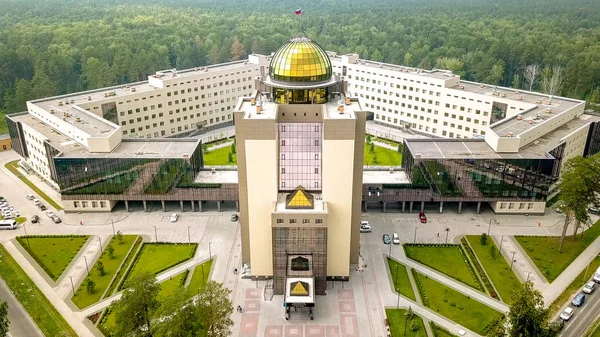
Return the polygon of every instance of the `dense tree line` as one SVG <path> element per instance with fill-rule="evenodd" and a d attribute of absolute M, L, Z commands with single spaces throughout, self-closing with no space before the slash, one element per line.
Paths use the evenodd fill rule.
<path fill-rule="evenodd" d="M 141 80 L 157 70 L 172 68 L 181 69 L 244 58 L 249 53 L 271 53 L 300 31 L 299 18 L 292 13 L 299 5 L 299 1 L 263 0 L 225 1 L 211 0 L 52 0 L 41 2 L 34 0 L 0 0 L 0 111 L 14 112 L 23 110 L 25 100 Z M 505 0 L 379 0 L 363 1 L 341 0 L 303 1 L 305 33 L 328 50 L 359 53 L 363 58 L 426 68 L 448 68 L 460 74 L 464 79 L 529 89 L 523 70 L 529 65 L 538 65 L 540 71 L 532 86 L 536 90 L 546 90 L 554 69 L 561 69 L 562 86 L 553 89 L 558 94 L 600 102 L 600 13 L 594 0 L 547 0 L 527 1 Z"/>

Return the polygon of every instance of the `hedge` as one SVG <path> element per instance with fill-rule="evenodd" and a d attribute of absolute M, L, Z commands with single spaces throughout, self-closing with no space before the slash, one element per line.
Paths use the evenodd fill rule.
<path fill-rule="evenodd" d="M 500 300 L 500 299 L 494 287 L 489 279 L 487 275 L 478 261 L 473 251 L 465 237 L 460 240 L 465 250 L 472 262 L 480 276 L 483 283 L 491 297 L 495 299 Z"/>

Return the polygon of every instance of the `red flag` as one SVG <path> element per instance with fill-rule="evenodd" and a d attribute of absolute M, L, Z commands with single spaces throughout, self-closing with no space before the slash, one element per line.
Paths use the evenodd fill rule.
<path fill-rule="evenodd" d="M 295 12 L 296 15 L 302 15 L 302 9 L 300 8 L 298 8 Z"/>

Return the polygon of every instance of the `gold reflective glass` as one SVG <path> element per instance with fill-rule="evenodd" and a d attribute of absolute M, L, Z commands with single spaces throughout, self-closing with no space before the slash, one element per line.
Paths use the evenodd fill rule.
<path fill-rule="evenodd" d="M 325 81 L 331 78 L 331 63 L 328 57 L 322 48 L 310 40 L 306 39 L 301 41 L 294 41 L 290 42 L 281 48 L 274 56 L 270 65 L 270 72 L 273 79 L 278 80 L 294 82 L 302 82 Z"/>

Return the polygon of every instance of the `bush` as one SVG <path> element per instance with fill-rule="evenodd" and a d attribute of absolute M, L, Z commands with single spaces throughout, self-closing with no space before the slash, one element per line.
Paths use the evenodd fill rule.
<path fill-rule="evenodd" d="M 480 237 L 480 244 L 484 246 L 487 245 L 487 235 L 486 233 L 482 233 Z"/>

